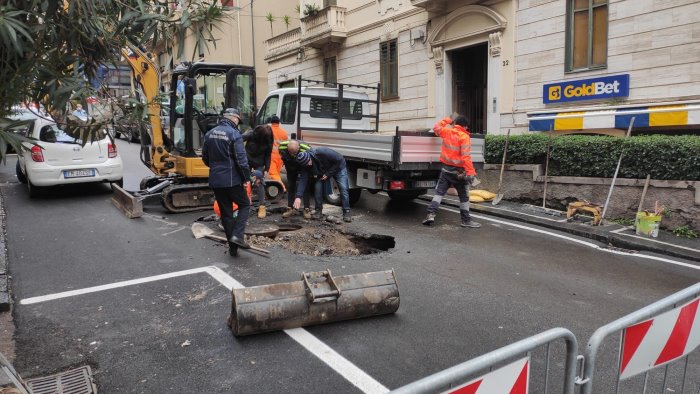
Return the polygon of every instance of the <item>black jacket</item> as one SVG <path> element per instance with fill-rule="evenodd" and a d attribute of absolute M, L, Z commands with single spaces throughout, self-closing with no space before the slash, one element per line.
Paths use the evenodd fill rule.
<path fill-rule="evenodd" d="M 202 150 L 202 161 L 210 168 L 209 175 L 209 185 L 213 188 L 230 187 L 242 184 L 250 180 L 249 168 L 241 136 L 235 124 L 227 119 L 222 119 L 218 126 L 206 133 Z"/>
<path fill-rule="evenodd" d="M 309 152 L 313 165 L 305 167 L 305 171 L 302 171 L 299 182 L 299 186 L 297 189 L 297 196 L 300 198 L 309 181 L 308 177 L 312 177 L 318 179 L 325 175 L 329 178 L 333 176 L 346 167 L 346 163 L 344 157 L 339 153 L 329 148 L 321 147 L 310 150 Z M 299 190 L 302 194 L 300 195 Z"/>
<path fill-rule="evenodd" d="M 265 172 L 269 172 L 271 157 L 273 146 L 273 137 L 270 133 L 269 138 L 261 134 L 254 134 L 252 129 L 243 135 L 243 140 L 246 142 L 245 149 L 250 167 L 259 170 L 264 170 Z"/>

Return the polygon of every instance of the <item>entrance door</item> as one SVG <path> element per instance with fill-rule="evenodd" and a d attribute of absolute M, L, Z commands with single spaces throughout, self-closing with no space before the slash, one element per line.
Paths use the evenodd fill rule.
<path fill-rule="evenodd" d="M 451 56 L 453 75 L 453 90 L 452 107 L 455 112 L 466 115 L 469 120 L 470 132 L 475 133 L 486 133 L 487 104 L 488 43 L 484 43 L 462 49 L 451 51 Z"/>

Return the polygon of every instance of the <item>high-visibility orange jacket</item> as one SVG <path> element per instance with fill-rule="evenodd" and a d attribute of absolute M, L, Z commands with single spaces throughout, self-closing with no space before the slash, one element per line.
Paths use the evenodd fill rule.
<path fill-rule="evenodd" d="M 269 173 L 269 175 L 272 179 L 281 180 L 280 171 L 283 164 L 282 159 L 279 153 L 279 148 L 280 142 L 285 141 L 289 138 L 285 130 L 280 127 L 279 123 L 272 123 L 271 126 L 273 133 L 273 148 L 271 156 L 271 163 Z"/>
<path fill-rule="evenodd" d="M 454 167 L 463 168 L 467 175 L 475 176 L 476 172 L 471 159 L 471 151 L 470 134 L 468 130 L 458 124 L 451 127 L 446 126 L 452 122 L 452 119 L 448 117 L 443 119 L 436 123 L 433 129 L 435 134 L 442 138 L 442 143 L 440 161 L 444 164 Z"/>

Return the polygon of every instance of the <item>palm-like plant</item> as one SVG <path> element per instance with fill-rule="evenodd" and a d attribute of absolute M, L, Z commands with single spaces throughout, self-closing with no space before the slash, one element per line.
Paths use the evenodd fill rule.
<path fill-rule="evenodd" d="M 291 20 L 290 16 L 288 15 L 284 15 L 282 18 L 283 22 L 284 22 L 286 27 L 286 31 L 288 31 Z"/>
<path fill-rule="evenodd" d="M 271 36 L 274 36 L 273 31 L 273 23 L 276 19 L 271 12 L 265 16 L 265 20 L 269 22 L 270 24 L 271 32 Z"/>

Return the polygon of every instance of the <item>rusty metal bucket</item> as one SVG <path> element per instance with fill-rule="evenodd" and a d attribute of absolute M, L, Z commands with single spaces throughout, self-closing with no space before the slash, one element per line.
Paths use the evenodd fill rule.
<path fill-rule="evenodd" d="M 227 322 L 236 337 L 312 325 L 393 313 L 398 310 L 400 302 L 395 272 L 391 270 L 333 277 L 330 270 L 302 274 L 301 280 L 294 282 L 274 284 L 232 290 L 232 310 Z"/>

